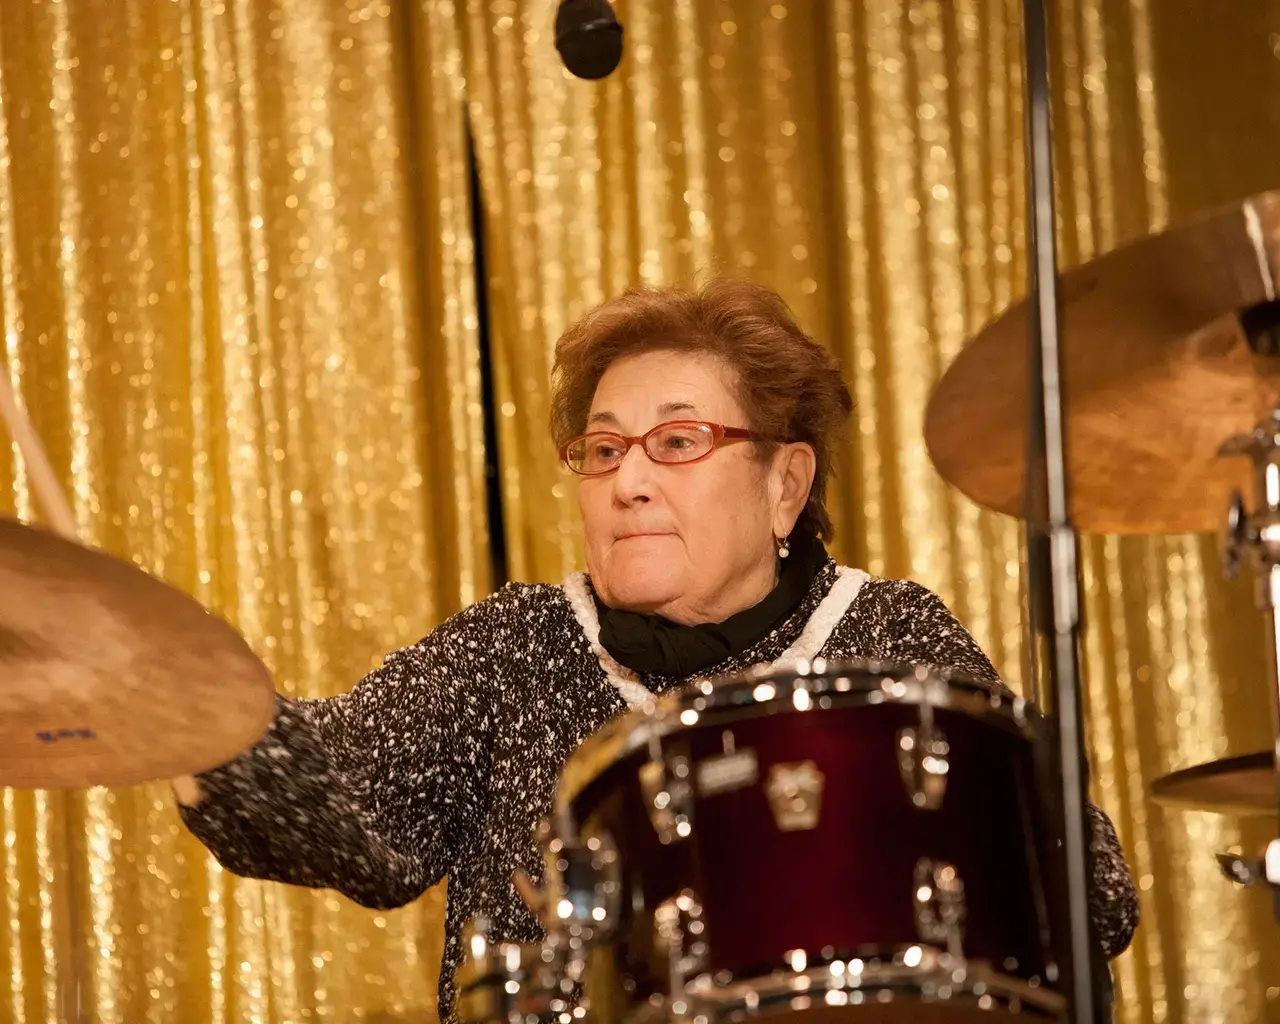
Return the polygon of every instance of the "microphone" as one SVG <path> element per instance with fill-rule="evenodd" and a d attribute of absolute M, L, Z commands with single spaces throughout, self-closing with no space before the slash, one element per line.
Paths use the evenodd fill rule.
<path fill-rule="evenodd" d="M 577 77 L 589 80 L 603 79 L 618 67 L 623 53 L 623 30 L 609 0 L 562 0 L 557 11 L 555 26 L 555 42 L 566 68 Z"/>

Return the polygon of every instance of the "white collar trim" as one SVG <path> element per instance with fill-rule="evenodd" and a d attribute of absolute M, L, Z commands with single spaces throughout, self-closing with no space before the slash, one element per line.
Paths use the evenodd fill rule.
<path fill-rule="evenodd" d="M 810 617 L 798 639 L 772 663 L 770 668 L 778 668 L 802 660 L 813 661 L 870 577 L 862 570 L 838 566 L 836 581 Z M 620 664 L 604 649 L 599 640 L 600 626 L 594 602 L 587 588 L 587 573 L 575 572 L 565 580 L 562 587 L 571 608 L 606 676 L 629 707 L 634 710 L 653 700 L 655 695 L 640 683 L 638 674 Z"/>
<path fill-rule="evenodd" d="M 576 618 L 607 677 L 630 708 L 635 709 L 653 698 L 653 694 L 639 682 L 638 674 L 620 664 L 604 649 L 599 640 L 600 626 L 593 599 L 587 589 L 585 572 L 575 572 L 563 582 L 562 587 Z"/>

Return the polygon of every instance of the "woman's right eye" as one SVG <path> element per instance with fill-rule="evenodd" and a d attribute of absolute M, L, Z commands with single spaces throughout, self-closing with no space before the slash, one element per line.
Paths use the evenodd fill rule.
<path fill-rule="evenodd" d="M 617 445 L 613 442 L 609 441 L 598 441 L 592 446 L 591 453 L 592 458 L 607 461 L 616 458 L 619 452 Z"/>

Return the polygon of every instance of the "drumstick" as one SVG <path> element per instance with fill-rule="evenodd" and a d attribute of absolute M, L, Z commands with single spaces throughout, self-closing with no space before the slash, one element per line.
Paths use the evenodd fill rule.
<path fill-rule="evenodd" d="M 536 917 L 546 925 L 546 897 L 531 881 L 526 873 L 520 869 L 514 872 L 513 880 L 514 886 L 529 910 L 533 912 Z"/>
<path fill-rule="evenodd" d="M 71 541 L 79 543 L 78 530 L 75 517 L 58 481 L 56 473 L 31 422 L 18 402 L 7 373 L 0 371 L 0 416 L 14 440 L 22 457 L 34 492 L 56 532 Z M 191 805 L 198 803 L 204 797 L 199 782 L 187 774 L 171 781 L 180 803 Z"/>
<path fill-rule="evenodd" d="M 0 414 L 16 444 L 25 464 L 34 491 L 56 531 L 69 540 L 78 541 L 78 532 L 75 518 L 58 482 L 54 469 L 29 420 L 18 403 L 7 373 L 0 373 Z"/>

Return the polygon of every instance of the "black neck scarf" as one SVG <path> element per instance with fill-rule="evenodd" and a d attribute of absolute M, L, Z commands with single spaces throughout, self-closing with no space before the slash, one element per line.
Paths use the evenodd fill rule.
<path fill-rule="evenodd" d="M 746 650 L 784 622 L 802 602 L 829 557 L 824 546 L 815 536 L 793 540 L 789 558 L 782 560 L 779 580 L 771 592 L 755 605 L 715 624 L 681 625 L 659 616 L 612 609 L 594 597 L 600 624 L 600 644 L 620 664 L 638 673 L 677 677 L 691 676 Z"/>

